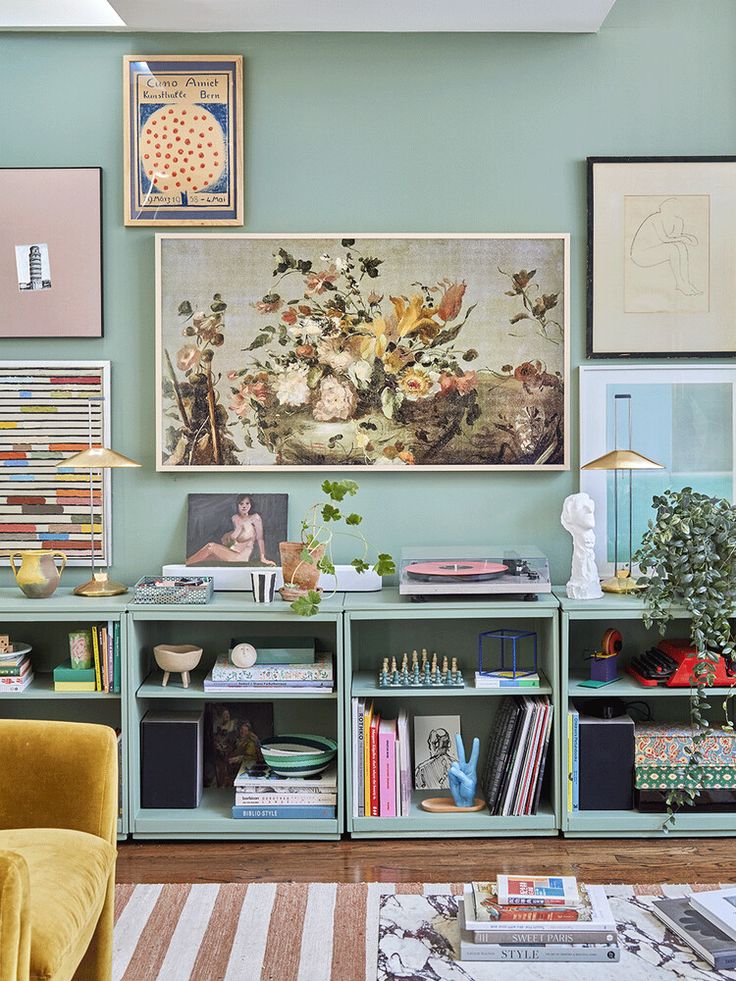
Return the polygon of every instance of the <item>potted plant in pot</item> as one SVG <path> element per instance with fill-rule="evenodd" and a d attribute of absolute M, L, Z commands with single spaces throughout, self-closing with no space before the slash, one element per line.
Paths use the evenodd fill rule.
<path fill-rule="evenodd" d="M 336 574 L 332 556 L 332 544 L 335 534 L 346 534 L 358 540 L 362 546 L 361 555 L 351 560 L 351 564 L 360 574 L 372 568 L 378 575 L 391 575 L 397 570 L 390 554 L 381 552 L 372 565 L 367 561 L 370 549 L 369 543 L 359 529 L 363 517 L 354 512 L 344 513 L 338 505 L 358 492 L 358 484 L 352 480 L 324 480 L 321 488 L 327 499 L 310 505 L 301 523 L 301 533 L 299 542 L 283 542 L 279 544 L 282 566 L 284 585 L 280 591 L 283 599 L 290 601 L 292 610 L 299 615 L 310 616 L 317 614 L 322 593 L 317 586 L 320 573 Z M 339 532 L 335 526 L 341 523 L 346 527 Z"/>
<path fill-rule="evenodd" d="M 707 733 L 709 723 L 704 714 L 710 707 L 704 690 L 713 685 L 716 665 L 721 656 L 730 659 L 734 658 L 734 639 L 731 618 L 736 608 L 736 507 L 723 499 L 713 498 L 687 487 L 679 491 L 668 490 L 652 499 L 657 517 L 650 524 L 633 559 L 639 564 L 642 574 L 638 584 L 646 588 L 643 596 L 646 606 L 644 621 L 648 628 L 655 622 L 663 635 L 677 605 L 689 613 L 691 642 L 698 654 L 692 678 L 691 701 L 691 720 L 695 731 L 689 756 L 688 773 L 698 780 L 700 763 L 699 744 Z M 697 789 L 671 790 L 667 797 L 668 815 L 667 823 L 671 823 L 677 807 L 694 802 Z"/>

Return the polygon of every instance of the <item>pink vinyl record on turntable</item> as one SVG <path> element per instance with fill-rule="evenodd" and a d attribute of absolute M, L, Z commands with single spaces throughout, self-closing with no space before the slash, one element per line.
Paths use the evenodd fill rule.
<path fill-rule="evenodd" d="M 500 575 L 508 570 L 508 565 L 486 561 L 464 561 L 442 561 L 414 562 L 405 567 L 405 571 L 409 576 L 448 577 L 454 577 L 470 579 L 485 579 Z"/>

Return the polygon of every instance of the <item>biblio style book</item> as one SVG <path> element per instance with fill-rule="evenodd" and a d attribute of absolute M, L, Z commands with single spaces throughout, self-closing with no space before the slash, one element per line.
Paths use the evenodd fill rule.
<path fill-rule="evenodd" d="M 239 668 L 232 665 L 227 654 L 218 654 L 212 671 L 212 680 L 219 682 L 236 682 L 246 684 L 257 682 L 277 685 L 286 682 L 327 682 L 332 683 L 333 675 L 332 654 L 318 654 L 313 663 L 307 664 L 300 663 L 256 664 L 248 668 Z"/>
<path fill-rule="evenodd" d="M 537 943 L 533 942 L 505 943 L 494 941 L 486 943 L 475 941 L 473 933 L 467 930 L 462 906 L 458 915 L 458 924 L 460 928 L 460 961 L 521 963 L 568 962 L 599 962 L 612 963 L 620 960 L 620 949 L 617 943 L 595 943 L 589 942 L 567 943 Z"/>
<path fill-rule="evenodd" d="M 690 906 L 726 934 L 732 941 L 736 941 L 736 886 L 725 889 L 694 893 L 689 898 Z"/>
<path fill-rule="evenodd" d="M 689 898 L 659 899 L 652 903 L 652 912 L 678 937 L 691 948 L 716 971 L 736 970 L 736 942 L 717 926 L 691 906 Z"/>
<path fill-rule="evenodd" d="M 577 920 L 571 921 L 547 918 L 541 919 L 540 914 L 552 913 L 560 914 L 566 911 L 562 908 L 548 910 L 532 907 L 516 907 L 500 906 L 495 900 L 495 894 L 491 892 L 492 883 L 475 883 L 483 889 L 477 891 L 478 895 L 490 894 L 488 899 L 483 898 L 477 907 L 472 885 L 465 885 L 463 905 L 467 929 L 475 933 L 475 940 L 482 942 L 493 942 L 492 937 L 511 930 L 519 934 L 529 935 L 537 933 L 553 934 L 574 931 L 576 935 L 602 933 L 615 935 L 617 931 L 615 919 L 603 886 L 595 885 L 580 885 L 579 890 L 580 903 L 574 910 L 577 914 Z M 561 927 L 560 922 L 570 922 L 570 926 Z M 516 916 L 515 920 L 508 917 L 507 912 Z"/>

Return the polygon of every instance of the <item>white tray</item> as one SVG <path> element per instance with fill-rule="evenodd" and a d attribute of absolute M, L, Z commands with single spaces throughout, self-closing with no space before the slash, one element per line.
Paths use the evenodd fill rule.
<path fill-rule="evenodd" d="M 251 573 L 255 571 L 267 571 L 274 568 L 266 566 L 235 566 L 227 567 L 189 566 L 182 564 L 163 565 L 162 574 L 168 576 L 210 576 L 214 578 L 214 591 L 251 591 Z M 326 591 L 360 592 L 381 591 L 383 579 L 371 570 L 362 574 L 357 573 L 353 567 L 348 565 L 336 565 L 336 576 L 321 574 L 318 584 Z M 280 566 L 276 568 L 277 575 L 276 590 L 283 586 L 283 578 Z"/>

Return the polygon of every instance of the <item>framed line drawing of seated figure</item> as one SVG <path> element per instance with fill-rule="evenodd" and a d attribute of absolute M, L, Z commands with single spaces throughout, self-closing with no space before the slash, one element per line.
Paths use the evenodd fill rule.
<path fill-rule="evenodd" d="M 204 565 L 212 566 L 233 564 L 260 566 L 264 565 L 275 566 L 279 560 L 279 542 L 287 540 L 288 524 L 288 494 L 223 494 L 189 494 L 188 502 L 186 564 L 191 566 Z"/>
<path fill-rule="evenodd" d="M 736 157 L 598 158 L 588 158 L 588 300 L 587 357 L 710 357 L 736 354 L 736 338 L 731 323 L 732 271 L 736 262 L 736 237 L 732 234 L 736 217 Z"/>

